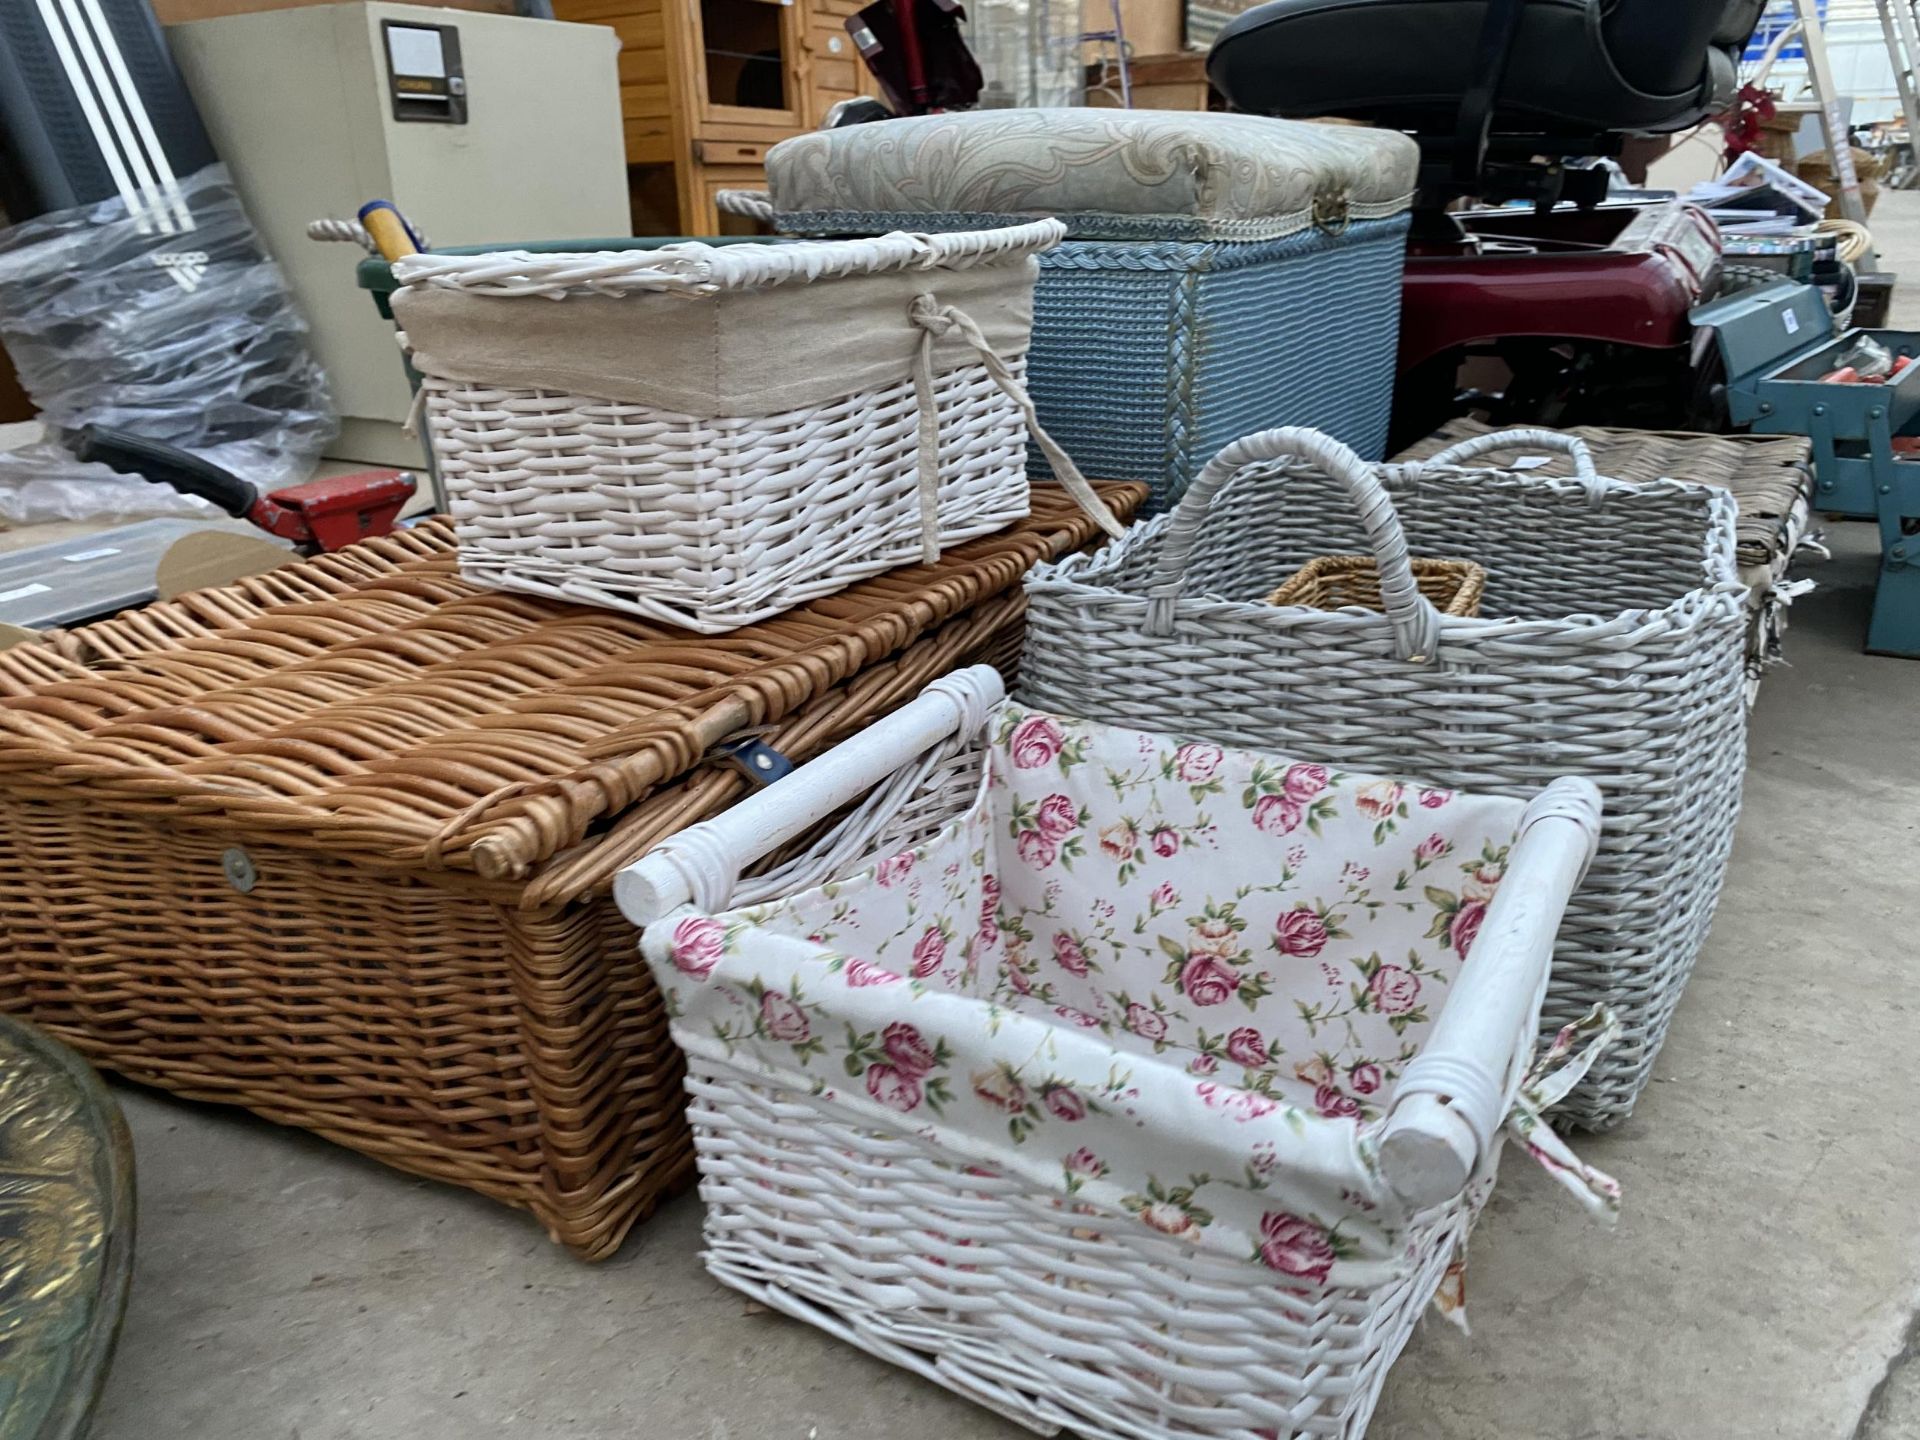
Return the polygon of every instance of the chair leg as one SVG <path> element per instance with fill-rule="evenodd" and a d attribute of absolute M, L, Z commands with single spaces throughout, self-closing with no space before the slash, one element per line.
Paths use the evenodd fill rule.
<path fill-rule="evenodd" d="M 1920 659 L 1920 536 L 1904 537 L 1884 553 L 1865 649 L 1871 653 Z"/>

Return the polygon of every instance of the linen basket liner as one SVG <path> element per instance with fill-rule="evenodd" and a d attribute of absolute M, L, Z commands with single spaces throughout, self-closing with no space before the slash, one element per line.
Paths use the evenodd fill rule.
<path fill-rule="evenodd" d="M 431 875 L 533 909 L 560 903 L 604 883 L 649 842 L 599 828 L 703 760 L 711 746 L 794 713 L 808 701 L 1018 582 L 1030 564 L 1090 542 L 1096 529 L 1067 496 L 1043 486 L 1026 521 L 949 551 L 937 565 L 903 567 L 778 617 L 715 638 L 598 609 L 527 599 L 480 588 L 458 576 L 452 528 L 441 520 L 0 652 L 0 794 L 87 801 L 183 827 Z M 1141 503 L 1144 487 L 1103 483 L 1100 493 L 1123 515 Z"/>
<path fill-rule="evenodd" d="M 991 739 L 971 805 L 928 840 L 840 880 L 713 916 L 689 912 L 650 928 L 647 941 L 683 1048 L 842 1106 L 891 1131 L 910 1130 L 964 1160 L 1014 1170 L 1032 1184 L 1238 1259 L 1253 1258 L 1298 1281 L 1349 1287 L 1384 1283 L 1412 1264 L 1411 1216 L 1378 1173 L 1374 1132 L 1406 1064 L 1419 1050 L 1498 887 L 1526 802 L 1443 791 L 1001 705 L 988 717 Z M 1568 1188 L 1601 1214 L 1617 1208 L 1618 1186 L 1572 1158 L 1539 1119 L 1539 1109 L 1573 1083 L 1613 1032 L 1599 1016 L 1551 1055 L 1552 1071 L 1523 1077 L 1532 1036 L 1519 1036 L 1505 1092 L 1511 1127 Z M 1476 1182 L 1490 1180 L 1499 1146 L 1487 1144 Z"/>
<path fill-rule="evenodd" d="M 1065 227 L 1045 220 L 1001 229 L 937 236 L 894 234 L 856 240 L 725 247 L 692 244 L 653 251 L 558 254 L 503 252 L 476 257 L 417 255 L 395 263 L 399 288 L 391 300 L 413 368 L 442 381 L 551 389 L 710 419 L 777 414 L 912 380 L 918 412 L 916 462 L 923 561 L 939 555 L 937 375 L 978 362 L 1015 405 L 1058 482 L 1116 539 L 1123 528 L 1043 427 L 1014 364 L 1028 349 L 1037 265 L 1032 253 L 1059 242 Z M 522 303 L 531 296 L 569 302 L 558 313 Z"/>
<path fill-rule="evenodd" d="M 790 137 L 768 151 L 769 200 L 780 229 L 799 232 L 889 229 L 911 219 L 918 229 L 965 229 L 1046 215 L 1060 217 L 1075 239 L 1208 239 L 1254 241 L 1399 214 L 1410 206 L 1417 176 L 1418 147 L 1398 132 L 1216 113 L 1196 114 L 1080 108 L 993 110 L 905 118 Z"/>
<path fill-rule="evenodd" d="M 415 281 L 396 291 L 392 303 L 417 371 L 461 383 L 559 391 L 654 407 L 681 415 L 716 418 L 782 412 L 911 379 L 925 331 L 908 317 L 915 299 L 928 294 L 972 317 L 995 355 L 1014 360 L 1028 349 L 1036 261 L 1027 258 L 993 267 L 855 275 L 816 285 L 783 284 L 700 293 L 635 286 L 620 294 L 578 290 L 559 304 L 536 304 L 521 296 Z M 975 348 L 954 333 L 934 337 L 932 363 L 943 370 L 977 362 Z M 404 260 L 394 267 L 402 278 L 416 273 Z"/>

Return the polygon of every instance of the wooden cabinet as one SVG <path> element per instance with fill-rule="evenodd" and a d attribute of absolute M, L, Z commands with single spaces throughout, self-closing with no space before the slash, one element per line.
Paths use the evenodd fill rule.
<path fill-rule="evenodd" d="M 808 9 L 804 43 L 810 75 L 807 127 L 817 128 L 830 107 L 842 100 L 881 93 L 846 30 L 845 21 L 864 7 L 863 0 L 802 0 Z"/>
<path fill-rule="evenodd" d="M 620 72 L 624 129 L 636 234 L 737 234 L 750 225 L 718 211 L 713 197 L 718 190 L 763 188 L 765 151 L 782 138 L 817 126 L 834 102 L 878 91 L 843 26 L 863 0 L 552 0 L 557 19 L 605 23 L 621 36 Z"/>
<path fill-rule="evenodd" d="M 1201 111 L 1226 108 L 1218 95 L 1211 89 L 1205 70 L 1204 52 L 1179 52 L 1170 54 L 1134 56 L 1129 66 L 1132 104 L 1136 109 Z M 1110 60 L 1089 66 L 1087 80 L 1087 104 L 1094 107 L 1118 108 L 1120 100 L 1118 76 Z"/>

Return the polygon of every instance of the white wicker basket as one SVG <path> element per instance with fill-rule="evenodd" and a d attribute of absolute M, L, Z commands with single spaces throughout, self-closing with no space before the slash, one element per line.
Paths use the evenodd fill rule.
<path fill-rule="evenodd" d="M 1430 785 L 1523 796 L 1568 770 L 1593 779 L 1607 800 L 1599 855 L 1564 928 L 1545 1011 L 1546 1034 L 1602 1003 L 1619 1013 L 1625 1033 L 1564 1112 L 1589 1129 L 1624 1120 L 1642 1091 L 1711 922 L 1729 858 L 1744 772 L 1744 590 L 1735 573 L 1735 504 L 1727 491 L 1669 481 L 1630 484 L 1599 478 L 1579 440 L 1542 430 L 1478 436 L 1416 465 L 1370 467 L 1344 446 L 1311 430 L 1275 430 L 1234 442 L 1212 460 L 1174 512 L 1133 529 L 1120 544 L 1033 571 L 1020 697 L 1031 703 L 1224 744 L 1309 752 L 1326 761 L 1417 777 Z M 1379 559 L 1386 613 L 1275 607 L 1264 600 L 1278 582 L 1318 554 L 1364 552 Z M 1408 566 L 1408 552 L 1466 558 L 1488 572 L 1478 617 L 1443 617 L 1421 596 Z M 1549 479 L 1468 467 L 1475 455 L 1516 443 L 1574 453 L 1579 478 Z"/>
<path fill-rule="evenodd" d="M 1063 1427 L 1098 1439 L 1359 1437 L 1392 1361 L 1447 1275 L 1491 1186 L 1507 1129 L 1599 1214 L 1612 1213 L 1618 1187 L 1576 1161 L 1538 1119 L 1611 1032 L 1604 1016 L 1526 1073 L 1556 924 L 1595 842 L 1598 795 L 1586 781 L 1558 780 L 1529 803 L 1464 795 L 1384 836 L 1369 807 L 1381 781 L 1195 747 L 1167 757 L 1144 735 L 996 706 L 998 678 L 979 668 L 938 681 L 920 699 L 730 812 L 672 837 L 616 882 L 687 1052 L 710 1270 L 724 1282 L 1046 1434 Z M 1400 969 L 1365 953 L 1389 932 L 1421 926 L 1394 900 L 1371 912 L 1352 895 L 1358 859 L 1377 865 L 1383 896 L 1400 864 L 1443 884 L 1467 852 L 1505 863 L 1474 937 L 1416 941 L 1432 965 L 1394 947 Z M 1219 911 L 1175 980 L 1163 947 L 1192 924 L 1201 888 L 1237 899 L 1249 953 L 1225 960 Z M 1263 926 L 1298 943 L 1310 928 L 1281 874 L 1306 894 L 1346 886 L 1342 923 L 1273 959 L 1255 954 Z M 1116 944 L 1039 959 L 1021 948 L 1117 902 Z M 1241 780 L 1277 784 L 1283 770 L 1314 822 L 1286 835 L 1239 795 Z M 779 869 L 741 883 L 740 870 L 865 795 L 867 800 Z M 1282 1037 L 1300 997 L 1344 1009 L 1299 1050 Z M 1371 964 L 1378 1005 L 1360 1005 L 1322 972 Z M 1125 856 L 1102 825 L 1122 787 L 1140 835 Z M 1093 1015 L 1072 985 L 1121 986 L 1126 1007 Z M 1155 908 L 1138 940 L 1124 911 L 1143 898 Z M 1224 1003 L 1225 967 L 1237 967 L 1241 1005 Z M 1348 1052 L 1384 1041 L 1395 1054 L 1377 1063 Z M 767 903 L 712 913 L 751 895 Z"/>
<path fill-rule="evenodd" d="M 1022 383 L 1038 251 L 1057 242 L 1063 227 L 1046 222 L 962 234 L 720 247 L 692 243 L 624 253 L 419 255 L 395 263 L 394 312 L 419 373 L 432 446 L 450 498 L 463 574 L 486 585 L 595 604 L 711 633 L 738 628 L 1011 523 L 1028 512 L 1024 452 L 1034 417 Z M 1107 514 L 1069 460 L 1063 481 L 1092 512 Z"/>

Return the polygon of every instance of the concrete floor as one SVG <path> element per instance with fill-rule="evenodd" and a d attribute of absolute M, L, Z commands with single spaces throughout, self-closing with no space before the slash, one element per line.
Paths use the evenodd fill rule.
<path fill-rule="evenodd" d="M 1859 653 L 1875 567 L 1866 526 L 1838 525 L 1835 561 L 1810 572 L 1822 587 L 1795 606 L 1786 667 L 1769 676 L 1753 720 L 1746 806 L 1720 917 L 1649 1091 L 1629 1124 L 1580 1148 L 1626 1185 L 1627 1211 L 1615 1232 L 1597 1230 L 1525 1159 L 1514 1154 L 1473 1246 L 1469 1338 L 1429 1321 L 1396 1367 L 1371 1436 L 1383 1440 L 1920 1440 L 1920 1209 L 1920 1016 L 1910 971 L 1920 875 L 1920 664 Z M 132 1304 L 95 1440 L 345 1440 L 349 1437 L 650 1436 L 711 1440 L 874 1440 L 905 1435 L 1007 1440 L 1024 1432 L 784 1317 L 753 1313 L 699 1269 L 697 1200 L 686 1196 L 638 1232 L 614 1261 L 590 1269 L 553 1250 L 526 1218 L 250 1118 L 122 1089 L 140 1162 L 140 1249 Z M 1887 195 L 1875 224 L 1900 235 L 1920 277 L 1920 195 Z"/>

